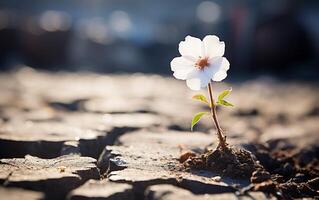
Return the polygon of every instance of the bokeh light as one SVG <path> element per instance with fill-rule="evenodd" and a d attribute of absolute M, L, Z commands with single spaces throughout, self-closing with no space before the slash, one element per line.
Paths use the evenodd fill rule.
<path fill-rule="evenodd" d="M 216 23 L 220 19 L 222 11 L 220 6 L 216 3 L 211 1 L 202 1 L 198 6 L 196 12 L 198 19 L 206 23 Z"/>

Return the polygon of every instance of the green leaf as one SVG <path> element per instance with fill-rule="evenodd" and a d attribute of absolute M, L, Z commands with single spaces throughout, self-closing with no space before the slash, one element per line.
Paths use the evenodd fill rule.
<path fill-rule="evenodd" d="M 197 113 L 196 113 L 192 120 L 191 127 L 191 131 L 193 131 L 193 127 L 199 122 L 202 117 L 203 116 L 207 114 L 209 114 L 209 112 L 199 112 Z"/>
<path fill-rule="evenodd" d="M 219 101 L 223 100 L 226 96 L 230 94 L 232 90 L 232 88 L 228 89 L 230 90 L 225 90 L 219 94 L 218 98 L 218 102 Z"/>
<path fill-rule="evenodd" d="M 220 100 L 216 102 L 218 103 L 216 104 L 227 106 L 234 106 L 234 105 L 224 100 Z"/>
<path fill-rule="evenodd" d="M 232 88 L 228 89 L 230 90 L 225 90 L 219 94 L 218 99 L 218 101 L 216 102 L 218 105 L 229 106 L 234 106 L 233 104 L 223 99 L 230 94 L 232 90 Z"/>
<path fill-rule="evenodd" d="M 209 103 L 206 97 L 202 94 L 197 94 L 193 96 L 192 99 L 201 101 L 202 102 L 209 105 Z"/>

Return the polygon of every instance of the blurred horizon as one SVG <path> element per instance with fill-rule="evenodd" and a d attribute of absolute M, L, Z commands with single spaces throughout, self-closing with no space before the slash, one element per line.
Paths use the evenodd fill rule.
<path fill-rule="evenodd" d="M 271 76 L 281 79 L 292 79 L 318 81 L 319 67 L 319 2 L 315 1 L 281 0 L 257 1 L 237 1 L 233 0 L 219 1 L 202 1 L 190 0 L 181 2 L 176 0 L 168 1 L 142 0 L 130 1 L 126 0 L 58 1 L 41 1 L 37 0 L 23 1 L 16 1 L 2 0 L 0 4 L 0 71 L 8 71 L 15 70 L 17 66 L 27 65 L 35 69 L 54 71 L 87 71 L 101 73 L 152 73 L 166 75 L 171 74 L 170 67 L 170 61 L 178 55 L 178 43 L 183 40 L 188 34 L 202 39 L 206 35 L 216 35 L 227 44 L 225 55 L 231 63 L 230 79 L 238 80 L 261 76 Z"/>

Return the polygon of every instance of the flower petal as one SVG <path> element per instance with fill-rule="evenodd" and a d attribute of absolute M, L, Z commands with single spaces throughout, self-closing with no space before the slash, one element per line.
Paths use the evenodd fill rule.
<path fill-rule="evenodd" d="M 214 81 L 218 81 L 216 82 L 224 80 L 227 76 L 227 72 L 225 71 L 220 71 L 216 73 L 212 79 Z"/>
<path fill-rule="evenodd" d="M 172 71 L 176 71 L 182 69 L 194 68 L 195 64 L 195 63 L 186 58 L 181 56 L 182 57 L 176 57 L 171 61 L 170 66 L 171 64 L 171 69 Z"/>
<path fill-rule="evenodd" d="M 186 80 L 191 70 L 177 70 L 179 71 L 175 71 L 173 74 L 173 75 L 176 79 L 185 80 Z"/>
<path fill-rule="evenodd" d="M 205 38 L 203 40 L 205 51 L 205 56 L 211 58 L 219 56 L 220 57 L 224 55 L 225 50 L 225 46 L 224 42 L 221 41 L 220 42 L 218 37 L 214 35 L 207 35 L 209 36 L 205 36 Z"/>
<path fill-rule="evenodd" d="M 196 78 L 194 78 L 186 80 L 186 83 L 188 87 L 192 90 L 196 90 L 197 91 L 201 89 L 201 83 L 200 79 Z"/>
<path fill-rule="evenodd" d="M 177 57 L 173 59 L 170 64 L 171 64 L 171 70 L 174 71 L 173 76 L 178 79 L 185 80 L 190 72 L 195 69 L 194 65 L 195 65 L 193 62 L 183 57 Z"/>
<path fill-rule="evenodd" d="M 202 41 L 199 39 L 191 36 L 187 36 L 185 39 L 185 41 L 180 42 L 179 45 L 179 51 L 182 56 L 190 56 L 194 58 L 192 59 L 197 59 L 198 57 L 202 57 L 203 55 Z"/>
<path fill-rule="evenodd" d="M 206 87 L 210 80 L 210 76 L 209 78 L 206 73 L 202 70 L 194 69 L 196 70 L 194 70 L 188 74 L 187 81 L 187 85 L 190 89 L 195 90 L 200 90 L 202 88 Z"/>
<path fill-rule="evenodd" d="M 220 81 L 226 78 L 227 76 L 227 71 L 230 67 L 230 64 L 228 60 L 224 57 L 216 57 L 214 58 L 209 60 L 210 66 L 204 69 L 204 71 L 208 77 L 209 76 L 213 81 Z"/>

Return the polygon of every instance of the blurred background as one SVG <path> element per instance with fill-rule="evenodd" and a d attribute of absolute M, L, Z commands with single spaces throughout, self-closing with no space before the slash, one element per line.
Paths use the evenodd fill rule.
<path fill-rule="evenodd" d="M 127 73 L 136 72 L 166 74 L 171 74 L 169 64 L 172 58 L 178 55 L 178 44 L 186 35 L 190 35 L 202 38 L 209 34 L 217 34 L 226 44 L 226 56 L 231 62 L 230 80 L 245 79 L 262 75 L 269 75 L 284 79 L 316 80 L 319 73 L 319 2 L 315 0 L 266 0 L 262 1 L 252 0 L 222 0 L 209 1 L 187 0 L 183 1 L 171 0 L 164 1 L 154 0 L 70 0 L 66 1 L 38 0 L 19 1 L 15 0 L 0 0 L 0 71 L 14 70 L 23 64 L 37 69 L 59 71 L 90 71 L 102 73 Z"/>

